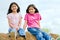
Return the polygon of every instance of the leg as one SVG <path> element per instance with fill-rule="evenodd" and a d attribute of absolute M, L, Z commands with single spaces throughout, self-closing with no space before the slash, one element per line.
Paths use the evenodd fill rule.
<path fill-rule="evenodd" d="M 36 28 L 28 28 L 28 31 L 35 36 L 36 36 L 37 40 L 45 40 L 43 37 L 42 33 Z"/>
<path fill-rule="evenodd" d="M 9 30 L 9 34 L 10 40 L 15 40 L 16 38 L 16 30 L 12 28 L 9 28 L 8 32 Z M 12 37 L 13 37 L 13 38 L 12 39 Z"/>
<path fill-rule="evenodd" d="M 12 30 L 12 28 L 9 28 L 8 32 L 10 33 Z"/>
<path fill-rule="evenodd" d="M 48 34 L 47 33 L 42 31 L 42 30 L 39 29 L 37 30 L 43 34 L 43 38 L 45 38 L 45 40 L 51 40 L 52 37 Z"/>
<path fill-rule="evenodd" d="M 43 36 L 46 40 L 51 40 L 51 36 L 48 34 L 44 32 L 42 32 Z"/>
<path fill-rule="evenodd" d="M 43 38 L 43 36 L 41 32 L 39 32 L 36 36 L 37 40 L 45 40 L 45 38 Z"/>
<path fill-rule="evenodd" d="M 24 29 L 21 28 L 17 31 L 19 35 L 25 37 L 25 33 Z"/>
<path fill-rule="evenodd" d="M 16 32 L 16 29 L 12 28 L 9 28 L 8 32 L 9 30 L 9 34 L 11 32 Z"/>
<path fill-rule="evenodd" d="M 25 36 L 25 32 L 24 29 L 20 28 L 19 29 L 18 31 L 17 31 L 19 35 L 20 36 L 24 38 L 26 40 Z"/>
<path fill-rule="evenodd" d="M 28 31 L 34 35 L 37 35 L 38 32 L 36 28 L 28 28 Z"/>

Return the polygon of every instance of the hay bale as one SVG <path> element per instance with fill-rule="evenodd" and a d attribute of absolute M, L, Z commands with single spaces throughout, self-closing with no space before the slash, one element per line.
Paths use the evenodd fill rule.
<path fill-rule="evenodd" d="M 50 33 L 51 36 L 55 39 L 56 39 L 60 36 L 58 34 L 54 34 Z"/>
<path fill-rule="evenodd" d="M 15 34 L 16 33 L 12 32 L 10 33 L 9 34 L 10 37 L 8 38 L 11 40 L 25 40 L 25 38 L 20 36 L 19 36 L 18 32 L 15 38 Z"/>
<path fill-rule="evenodd" d="M 18 36 L 20 35 L 17 33 L 17 37 L 16 40 L 25 40 L 25 37 Z"/>
<path fill-rule="evenodd" d="M 14 39 L 18 40 L 36 40 L 36 37 L 31 34 L 32 33 L 26 32 L 26 39 L 25 38 L 18 35 L 15 37 L 15 33 L 13 32 L 7 34 L 1 33 L 0 34 L 0 40 L 16 40 Z M 17 37 L 17 38 L 16 39 L 16 37 Z"/>
<path fill-rule="evenodd" d="M 19 38 L 18 36 L 16 40 L 25 40 L 25 38 L 24 38 L 20 36 Z"/>
<path fill-rule="evenodd" d="M 9 35 L 9 39 L 11 40 L 15 40 L 16 39 L 15 34 L 16 33 L 12 32 L 7 35 Z"/>
<path fill-rule="evenodd" d="M 30 32 L 26 32 L 26 40 L 36 40 L 36 37 L 31 34 Z"/>
<path fill-rule="evenodd" d="M 0 34 L 0 40 L 9 40 L 9 38 L 7 34 L 1 33 Z"/>

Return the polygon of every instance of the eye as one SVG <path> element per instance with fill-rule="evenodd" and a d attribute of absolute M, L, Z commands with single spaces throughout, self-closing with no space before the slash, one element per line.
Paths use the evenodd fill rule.
<path fill-rule="evenodd" d="M 13 7 L 17 7 L 14 3 L 12 6 Z"/>

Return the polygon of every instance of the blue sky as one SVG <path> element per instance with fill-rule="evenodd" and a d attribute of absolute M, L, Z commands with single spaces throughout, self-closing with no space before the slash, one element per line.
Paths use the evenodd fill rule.
<path fill-rule="evenodd" d="M 59 32 L 60 26 L 60 0 L 24 0 L 26 1 L 22 0 L 7 0 L 3 1 L 5 0 L 0 0 L 0 33 L 3 32 L 3 33 L 7 33 L 8 31 L 9 25 L 8 27 L 7 14 L 6 16 L 7 12 L 7 11 L 11 2 L 15 2 L 18 3 L 19 7 L 20 5 L 21 13 L 24 19 L 24 17 L 26 9 L 29 4 L 34 4 L 38 9 L 42 17 L 41 24 L 42 29 L 43 27 L 46 28 L 50 29 L 52 33 L 55 33 L 60 34 L 60 30 Z M 24 22 L 24 21 L 23 19 L 22 26 Z"/>

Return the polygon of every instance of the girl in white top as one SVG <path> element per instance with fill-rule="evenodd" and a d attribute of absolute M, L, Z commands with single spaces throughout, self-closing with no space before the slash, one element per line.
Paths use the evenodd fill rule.
<path fill-rule="evenodd" d="M 13 2 L 14 3 L 11 3 L 9 8 L 8 11 L 7 15 L 8 21 L 9 27 L 10 25 L 9 32 L 9 33 L 13 31 L 15 32 L 16 30 L 18 32 L 20 28 L 21 24 L 22 17 L 20 13 L 18 12 L 20 12 L 20 8 L 17 3 Z"/>

